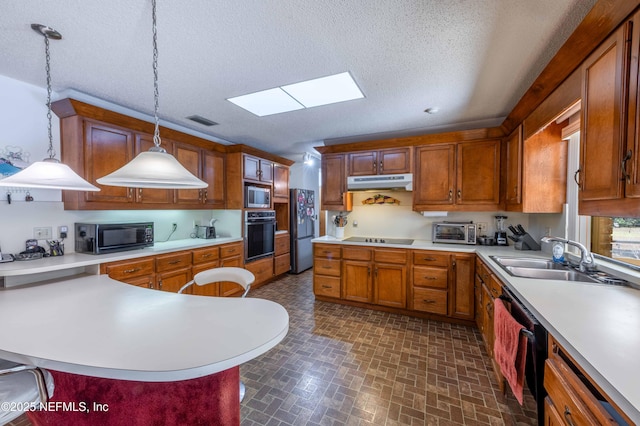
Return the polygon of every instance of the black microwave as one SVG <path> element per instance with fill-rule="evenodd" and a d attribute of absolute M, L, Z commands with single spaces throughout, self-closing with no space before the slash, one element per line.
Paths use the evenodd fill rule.
<path fill-rule="evenodd" d="M 154 246 L 154 226 L 153 222 L 140 222 L 138 223 L 75 223 L 75 251 L 78 253 L 101 254 L 118 252 Z"/>
<path fill-rule="evenodd" d="M 245 208 L 271 208 L 271 190 L 267 188 L 252 186 L 246 186 L 245 201 Z"/>

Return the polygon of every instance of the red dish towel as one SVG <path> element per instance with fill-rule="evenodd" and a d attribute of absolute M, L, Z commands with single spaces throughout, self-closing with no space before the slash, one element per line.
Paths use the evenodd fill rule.
<path fill-rule="evenodd" d="M 499 366 L 503 375 L 506 379 L 519 403 L 522 405 L 523 401 L 523 391 L 525 375 L 525 368 L 527 349 L 527 338 L 520 333 L 524 327 L 514 319 L 506 308 L 501 299 L 494 299 L 494 358 Z"/>

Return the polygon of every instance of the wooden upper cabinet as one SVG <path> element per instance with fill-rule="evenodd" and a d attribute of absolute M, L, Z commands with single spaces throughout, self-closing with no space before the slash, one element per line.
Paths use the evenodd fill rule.
<path fill-rule="evenodd" d="M 500 197 L 500 139 L 478 142 L 466 142 L 457 144 L 457 179 L 456 204 L 469 206 L 472 211 L 475 207 L 484 210 L 494 210 L 499 207 Z"/>
<path fill-rule="evenodd" d="M 326 210 L 343 211 L 352 209 L 349 202 L 350 198 L 346 192 L 346 161 L 345 154 L 327 154 L 322 156 L 321 167 L 322 177 L 321 200 L 321 209 Z"/>
<path fill-rule="evenodd" d="M 412 168 L 411 155 L 411 148 L 407 147 L 403 148 L 396 148 L 373 151 L 354 152 L 348 154 L 348 176 L 357 176 L 383 174 L 391 174 L 410 173 Z"/>
<path fill-rule="evenodd" d="M 202 174 L 202 164 L 201 149 L 190 145 L 179 143 L 174 143 L 174 154 L 179 163 L 195 176 L 200 177 Z M 179 204 L 191 204 L 196 205 L 201 204 L 202 196 L 202 189 L 176 189 L 175 201 Z"/>
<path fill-rule="evenodd" d="M 414 210 L 489 211 L 500 209 L 500 158 L 501 152 L 499 140 L 487 140 L 422 146 L 416 149 L 416 170 L 414 178 Z"/>
<path fill-rule="evenodd" d="M 505 165 L 505 201 L 507 210 L 512 207 L 521 205 L 522 201 L 521 193 L 522 189 L 522 131 L 522 125 L 519 125 L 505 141 L 505 154 L 506 158 Z"/>
<path fill-rule="evenodd" d="M 273 196 L 274 202 L 289 202 L 289 167 L 278 164 L 274 164 L 273 171 Z"/>
<path fill-rule="evenodd" d="M 225 154 L 214 151 L 202 150 L 202 174 L 201 179 L 209 185 L 204 190 L 202 201 L 203 204 L 211 208 L 225 208 Z"/>
<path fill-rule="evenodd" d="M 267 183 L 273 183 L 273 162 L 249 155 L 244 155 L 243 164 L 243 175 L 244 179 Z"/>
<path fill-rule="evenodd" d="M 634 141 L 632 139 L 629 149 L 631 157 L 625 162 L 627 135 L 624 126 L 626 119 L 626 99 L 630 81 L 635 89 L 634 93 L 629 92 L 629 104 L 635 107 L 637 100 L 637 71 L 638 29 L 633 36 L 634 60 L 633 80 L 629 78 L 630 52 L 629 44 L 625 40 L 629 35 L 632 25 L 624 24 L 593 52 L 582 64 L 582 100 L 580 168 L 578 173 L 579 191 L 579 214 L 603 215 L 624 212 L 624 203 L 619 203 L 625 198 L 625 174 L 631 171 L 632 176 L 636 174 L 637 152 L 631 149 Z M 634 116 L 629 119 L 630 137 L 635 138 Z"/>
<path fill-rule="evenodd" d="M 454 204 L 455 179 L 455 144 L 436 144 L 416 148 L 416 172 L 414 176 L 414 206 L 448 206 Z"/>
<path fill-rule="evenodd" d="M 132 192 L 129 188 L 103 185 L 98 184 L 96 180 L 119 169 L 133 159 L 134 147 L 134 133 L 126 129 L 107 125 L 90 120 L 85 120 L 83 124 L 84 138 L 84 175 L 87 180 L 101 189 L 97 192 L 84 192 L 85 201 L 90 203 L 94 202 L 115 203 L 129 203 L 133 201 Z"/>
<path fill-rule="evenodd" d="M 139 203 L 148 204 L 155 204 L 159 203 L 166 204 L 173 202 L 173 190 L 167 189 L 135 188 L 135 201 Z M 146 152 L 151 148 L 155 146 L 153 139 L 153 135 L 145 134 L 135 134 L 135 154 Z M 168 140 L 162 140 L 161 145 L 168 153 L 172 152 L 172 142 Z"/>

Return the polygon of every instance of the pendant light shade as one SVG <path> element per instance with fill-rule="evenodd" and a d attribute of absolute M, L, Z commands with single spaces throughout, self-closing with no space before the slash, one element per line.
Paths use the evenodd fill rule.
<path fill-rule="evenodd" d="M 140 153 L 131 161 L 124 166 L 108 175 L 98 179 L 97 182 L 103 185 L 126 187 L 167 189 L 195 189 L 204 188 L 209 185 L 195 176 L 180 164 L 177 159 L 160 146 L 161 142 L 159 131 L 159 118 L 158 114 L 159 106 L 158 73 L 157 59 L 158 55 L 157 38 L 156 0 L 151 0 L 152 6 L 153 55 L 154 89 L 154 109 L 155 127 L 153 139 L 155 146 L 149 149 L 149 151 Z"/>
<path fill-rule="evenodd" d="M 124 166 L 110 174 L 96 180 L 103 185 L 145 188 L 172 188 L 176 189 L 203 188 L 209 186 L 204 182 L 193 175 L 179 163 L 175 157 L 169 154 L 163 149 L 151 148 L 149 151 L 138 154 L 134 159 Z"/>
<path fill-rule="evenodd" d="M 0 186 L 11 187 L 21 187 L 43 189 L 57 189 L 81 191 L 99 191 L 99 189 L 83 179 L 78 175 L 68 166 L 55 159 L 45 159 L 42 161 L 34 162 L 23 170 L 0 181 Z"/>
<path fill-rule="evenodd" d="M 47 109 L 49 146 L 48 150 L 49 158 L 34 163 L 17 173 L 0 180 L 0 186 L 7 187 L 20 187 L 44 189 L 55 189 L 85 191 L 99 191 L 100 189 L 85 180 L 75 173 L 72 169 L 55 158 L 55 153 L 52 142 L 51 85 L 49 39 L 59 40 L 63 37 L 52 28 L 39 24 L 31 24 L 33 30 L 44 36 L 45 44 L 47 89 Z"/>

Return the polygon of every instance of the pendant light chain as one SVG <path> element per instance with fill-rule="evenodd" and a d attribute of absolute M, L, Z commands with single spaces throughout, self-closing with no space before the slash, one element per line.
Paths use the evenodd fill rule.
<path fill-rule="evenodd" d="M 46 73 L 47 95 L 47 110 L 48 128 L 48 132 L 49 146 L 47 152 L 49 154 L 49 158 L 52 159 L 55 157 L 55 151 L 53 147 L 52 124 L 51 99 L 51 91 L 52 93 L 51 84 L 50 57 L 49 42 L 49 38 L 45 33 L 44 37 L 45 43 Z"/>
<path fill-rule="evenodd" d="M 159 96 L 158 73 L 158 58 L 157 35 L 156 0 L 152 0 L 152 19 L 153 41 L 153 62 L 154 84 L 154 110 L 155 126 L 153 140 L 156 147 L 160 147 L 161 141 L 159 133 L 159 118 L 158 114 L 159 108 Z"/>

